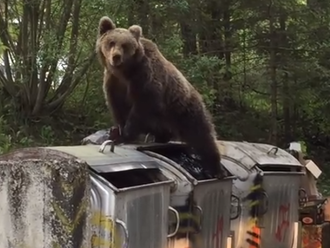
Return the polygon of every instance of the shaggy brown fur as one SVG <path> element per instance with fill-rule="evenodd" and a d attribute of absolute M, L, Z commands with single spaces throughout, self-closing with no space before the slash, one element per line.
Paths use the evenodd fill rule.
<path fill-rule="evenodd" d="M 218 177 L 223 177 L 224 173 L 220 160 L 220 153 L 215 142 L 216 134 L 211 117 L 204 104 L 201 96 L 176 67 L 163 56 L 158 49 L 157 45 L 148 39 L 142 38 L 142 27 L 134 25 L 126 29 L 116 28 L 113 22 L 107 16 L 100 19 L 99 30 L 99 36 L 96 47 L 102 64 L 105 68 L 104 88 L 111 105 L 120 103 L 122 107 L 116 110 L 112 108 L 119 124 L 124 126 L 123 133 L 127 140 L 134 140 L 143 130 L 151 130 L 155 133 L 162 133 L 171 134 L 190 145 L 201 157 L 205 168 Z M 127 86 L 128 91 L 122 90 Z M 118 87 L 121 91 L 113 88 Z"/>
<path fill-rule="evenodd" d="M 122 131 L 125 126 L 128 115 L 132 107 L 132 102 L 128 93 L 129 85 L 127 80 L 121 72 L 123 65 L 129 63 L 136 57 L 143 55 L 143 49 L 138 49 L 140 46 L 135 37 L 139 34 L 134 31 L 134 25 L 129 31 L 126 29 L 116 28 L 114 23 L 107 17 L 103 17 L 100 21 L 96 46 L 96 51 L 100 62 L 104 68 L 103 90 L 106 99 L 106 103 L 111 112 L 116 123 Z M 160 143 L 165 143 L 171 140 L 172 134 L 159 128 L 152 130 L 146 125 L 140 125 L 140 133 L 150 133 L 155 136 L 155 142 Z M 140 55 L 135 52 L 140 51 Z"/>

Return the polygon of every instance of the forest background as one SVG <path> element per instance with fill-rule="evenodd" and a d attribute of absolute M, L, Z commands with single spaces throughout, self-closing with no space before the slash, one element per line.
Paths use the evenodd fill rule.
<path fill-rule="evenodd" d="M 167 1 L 149 0 L 93 0 L 0 0 L 0 154 L 18 147 L 45 145 L 68 145 L 79 144 L 82 138 L 96 131 L 111 126 L 111 117 L 105 105 L 102 89 L 102 69 L 96 58 L 94 50 L 99 19 L 105 15 L 109 16 L 122 28 L 135 24 L 142 25 L 144 36 L 155 41 L 164 55 L 177 66 L 203 95 L 209 109 L 213 114 L 220 139 L 228 140 L 262 142 L 274 144 L 284 148 L 292 141 L 303 141 L 309 156 L 318 163 L 324 172 L 320 184 L 323 193 L 330 195 L 330 31 L 330 1 L 324 0 L 252 0 L 248 1 L 240 0 L 171 0 Z"/>

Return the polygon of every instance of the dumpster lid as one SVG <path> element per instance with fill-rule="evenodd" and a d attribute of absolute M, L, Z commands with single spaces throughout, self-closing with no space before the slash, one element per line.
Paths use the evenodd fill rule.
<path fill-rule="evenodd" d="M 198 181 L 213 180 L 218 180 L 207 170 L 205 170 L 199 155 L 185 143 L 176 141 L 171 141 L 171 142 L 159 144 L 155 143 L 144 144 L 140 144 L 137 146 L 131 147 L 145 153 L 151 156 L 161 160 L 170 165 L 174 167 L 180 171 L 194 184 Z"/>
<path fill-rule="evenodd" d="M 93 170 L 99 173 L 103 173 L 123 171 L 139 169 L 148 169 L 159 168 L 158 162 L 154 159 L 136 150 L 130 149 L 126 149 L 120 146 L 116 146 L 115 152 L 111 152 L 108 148 L 104 150 L 103 153 L 99 151 L 100 145 L 80 145 L 78 146 L 68 146 L 46 147 L 44 148 L 60 151 L 71 155 L 86 162 Z"/>
<path fill-rule="evenodd" d="M 217 141 L 222 156 L 228 159 L 238 161 L 248 170 L 252 169 L 255 165 L 271 165 L 275 166 L 278 165 L 282 167 L 284 166 L 297 167 L 302 167 L 301 163 L 289 153 L 282 149 L 272 145 L 257 143 L 242 142 L 226 141 Z"/>

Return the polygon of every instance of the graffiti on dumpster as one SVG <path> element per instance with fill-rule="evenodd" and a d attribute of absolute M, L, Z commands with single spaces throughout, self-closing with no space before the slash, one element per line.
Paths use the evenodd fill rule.
<path fill-rule="evenodd" d="M 218 218 L 216 225 L 216 230 L 214 234 L 213 235 L 213 240 L 215 240 L 216 247 L 215 245 L 216 248 L 221 247 L 222 243 L 223 227 L 223 216 L 222 216 Z"/>
<path fill-rule="evenodd" d="M 200 231 L 200 216 L 199 216 L 193 211 L 192 210 L 195 205 L 196 207 L 196 203 L 193 199 L 193 195 L 191 193 L 186 200 L 185 204 L 181 206 L 172 206 L 178 211 L 179 215 L 179 218 L 180 222 L 179 229 L 177 233 L 176 238 L 184 238 L 186 237 L 188 233 L 199 233 Z M 170 226 L 174 231 L 174 225 L 175 227 L 176 223 L 171 223 Z"/>
<path fill-rule="evenodd" d="M 260 241 L 261 243 L 260 236 L 260 229 L 257 225 L 257 219 L 251 219 L 250 226 L 251 224 L 251 226 L 247 232 L 247 236 L 248 236 L 246 240 L 249 245 L 248 247 L 251 248 L 260 248 Z"/>
<path fill-rule="evenodd" d="M 92 229 L 93 233 L 91 239 L 91 248 L 97 247 L 98 248 L 125 248 L 129 245 L 124 241 L 116 230 L 115 224 L 112 217 L 104 214 L 99 211 L 95 211 L 92 215 L 91 221 Z"/>
<path fill-rule="evenodd" d="M 289 227 L 290 221 L 289 223 L 290 207 L 290 203 L 286 204 L 281 204 L 279 208 L 279 220 L 277 228 L 275 233 L 275 237 L 277 241 L 281 242 L 284 240 L 286 232 Z"/>
<path fill-rule="evenodd" d="M 321 239 L 322 241 L 322 228 L 321 226 L 307 225 L 302 227 L 302 248 L 321 248 L 322 246 Z"/>
<path fill-rule="evenodd" d="M 263 179 L 262 175 L 259 172 L 254 179 L 253 181 L 253 185 L 250 190 L 250 192 L 244 200 L 250 201 L 250 227 L 246 233 L 247 235 L 246 242 L 248 243 L 248 247 L 251 248 L 259 248 L 261 240 L 260 239 L 260 229 L 258 226 L 259 209 L 261 204 L 261 200 L 263 196 L 264 191 L 262 187 Z"/>
<path fill-rule="evenodd" d="M 91 223 L 92 225 L 95 229 L 93 234 L 91 238 L 91 246 L 92 248 L 97 247 L 103 248 L 108 247 L 114 247 L 113 237 L 114 229 L 113 221 L 110 217 L 105 215 L 98 211 L 95 211 L 92 216 Z"/>

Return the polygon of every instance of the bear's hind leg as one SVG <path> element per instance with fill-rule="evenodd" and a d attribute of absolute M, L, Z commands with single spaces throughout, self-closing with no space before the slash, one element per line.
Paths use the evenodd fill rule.
<path fill-rule="evenodd" d="M 211 135 L 205 133 L 205 134 L 198 137 L 198 133 L 193 139 L 187 141 L 189 145 L 189 142 L 196 152 L 201 158 L 202 166 L 207 169 L 210 173 L 212 177 L 223 178 L 227 176 L 227 172 L 226 171 L 221 163 L 221 155 L 215 141 Z"/>
<path fill-rule="evenodd" d="M 228 175 L 226 171 L 221 163 L 221 156 L 220 152 L 216 143 L 216 139 L 213 134 L 214 132 L 211 125 L 207 120 L 202 117 L 197 117 L 195 116 L 190 118 L 184 118 L 184 121 L 180 123 L 180 136 L 182 141 L 185 142 L 194 149 L 197 154 L 201 157 L 202 166 L 211 174 L 211 177 L 223 178 Z"/>

